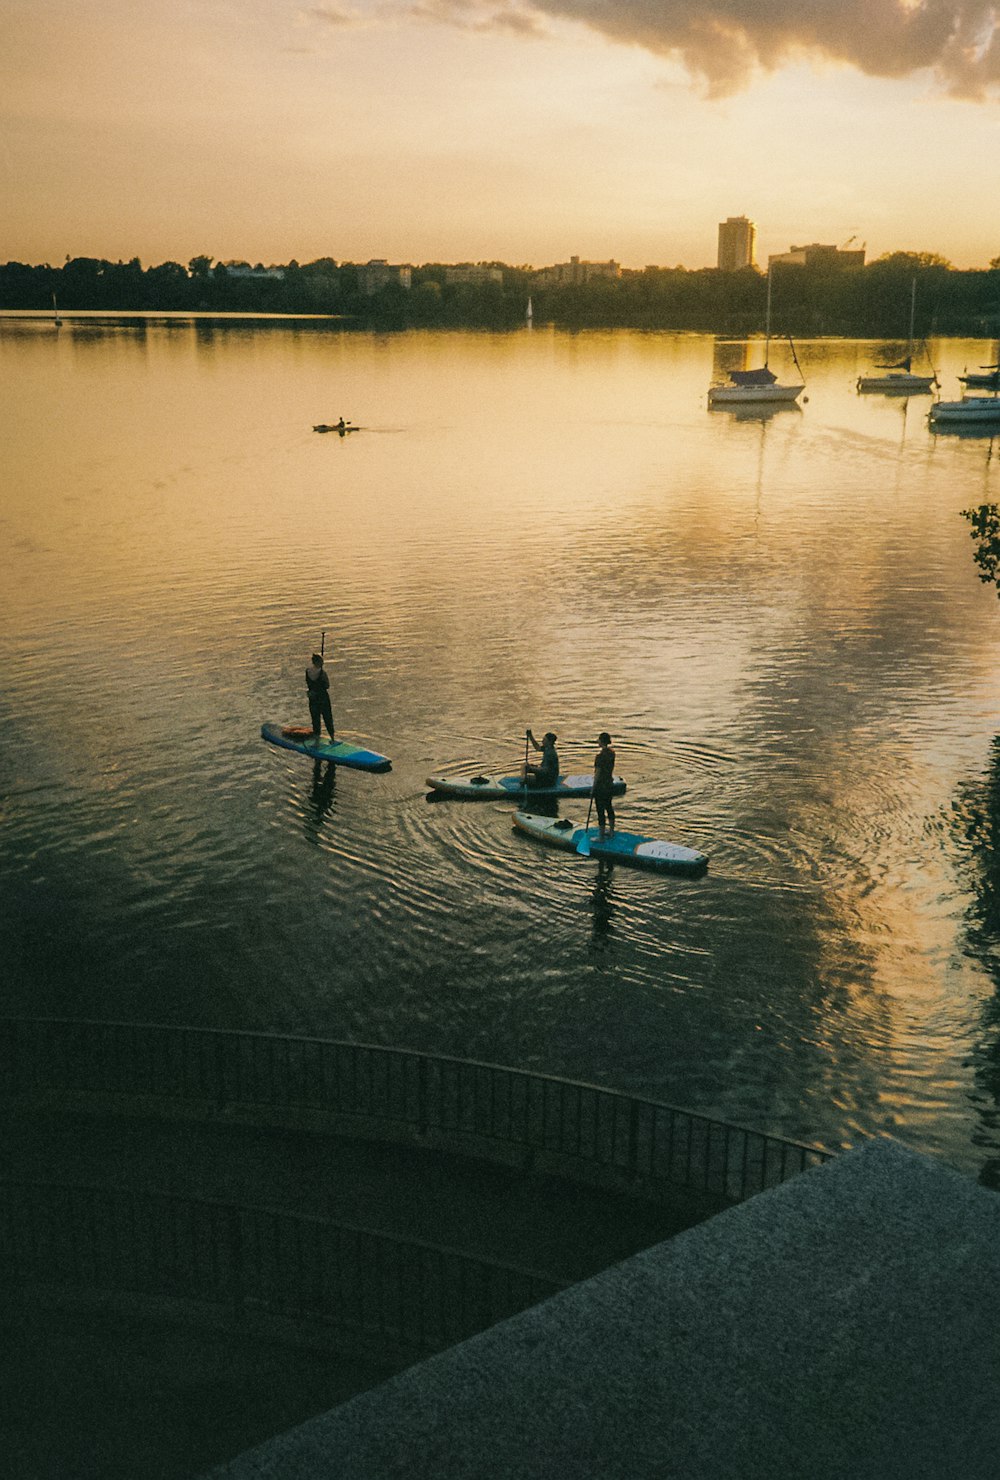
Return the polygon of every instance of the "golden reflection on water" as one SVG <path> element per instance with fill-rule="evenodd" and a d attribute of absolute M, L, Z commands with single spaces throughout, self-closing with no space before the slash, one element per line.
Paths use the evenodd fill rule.
<path fill-rule="evenodd" d="M 93 927 L 100 959 L 132 963 L 129 991 L 80 966 L 72 998 L 91 1012 L 258 1023 L 402 1042 L 618 1083 L 782 1133 L 835 1143 L 886 1128 L 966 1162 L 975 1118 L 963 1056 L 984 1049 L 981 1005 L 995 988 L 988 954 L 967 949 L 961 844 L 944 820 L 957 791 L 983 773 L 998 720 L 997 601 L 976 579 L 961 508 L 996 495 L 988 441 L 932 437 L 924 399 L 859 398 L 853 385 L 873 346 L 846 341 L 796 345 L 808 384 L 801 408 L 771 414 L 706 410 L 713 367 L 734 350 L 705 336 L 615 333 L 365 335 L 308 325 L 74 321 L 56 333 L 43 321 L 0 320 L 5 479 L 0 555 L 10 790 L 8 870 L 22 892 L 48 887 Z M 618 871 L 597 890 L 591 873 L 511 839 L 504 809 L 426 807 L 422 779 L 432 769 L 512 769 L 527 725 L 557 729 L 567 769 L 587 768 L 599 728 L 611 729 L 628 782 L 627 825 L 706 848 L 713 862 L 704 883 L 673 886 Z M 325 785 L 291 760 L 260 753 L 261 720 L 302 717 L 301 665 L 326 628 L 339 724 L 394 757 L 390 777 Z M 312 985 L 300 931 L 320 899 L 327 957 L 355 963 L 345 979 Z M 980 348 L 944 341 L 933 350 L 945 387 Z M 31 746 L 68 689 L 74 726 Z M 206 998 L 185 984 L 192 959 L 207 960 L 218 994 Z M 364 429 L 344 439 L 311 430 L 342 415 Z M 66 1000 L 42 972 L 41 998 Z"/>

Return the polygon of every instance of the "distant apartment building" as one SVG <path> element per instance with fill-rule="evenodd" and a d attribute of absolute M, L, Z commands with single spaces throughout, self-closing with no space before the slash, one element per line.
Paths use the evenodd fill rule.
<path fill-rule="evenodd" d="M 229 277 L 245 279 L 280 280 L 284 278 L 285 274 L 284 270 L 276 267 L 265 268 L 262 264 L 257 264 L 254 268 L 245 262 L 231 262 L 220 265 Z"/>
<path fill-rule="evenodd" d="M 445 272 L 445 285 L 468 285 L 503 284 L 503 272 L 501 268 L 479 265 L 461 265 L 446 267 Z"/>
<path fill-rule="evenodd" d="M 747 267 L 755 267 L 756 239 L 756 225 L 744 216 L 728 218 L 718 226 L 718 252 L 717 265 L 719 271 L 734 272 Z"/>
<path fill-rule="evenodd" d="M 621 266 L 616 261 L 598 262 L 583 261 L 577 256 L 573 256 L 568 263 L 558 264 L 540 270 L 532 280 L 535 285 L 542 287 L 572 285 L 579 285 L 595 279 L 617 279 L 621 277 Z"/>
<path fill-rule="evenodd" d="M 411 286 L 412 276 L 412 268 L 408 265 L 391 265 L 384 259 L 373 259 L 358 269 L 359 286 L 366 296 L 371 296 L 387 286 L 396 285 L 408 290 Z"/>
<path fill-rule="evenodd" d="M 859 267 L 865 264 L 865 248 L 846 250 L 833 246 L 815 243 L 804 246 L 792 246 L 788 252 L 769 255 L 769 265 L 831 268 Z"/>

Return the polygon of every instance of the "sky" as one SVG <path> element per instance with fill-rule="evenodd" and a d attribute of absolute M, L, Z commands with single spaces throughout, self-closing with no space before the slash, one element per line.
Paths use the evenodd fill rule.
<path fill-rule="evenodd" d="M 329 256 L 341 261 L 445 262 L 492 261 L 539 267 L 570 258 L 696 268 L 715 265 L 719 221 L 746 214 L 758 227 L 758 258 L 809 242 L 865 245 L 869 260 L 892 250 L 935 251 L 959 267 L 984 267 L 1000 253 L 1000 224 L 994 198 L 1000 140 L 1000 5 L 976 0 L 318 0 L 0 0 L 0 260 L 60 263 L 73 256 L 188 262 L 195 254 L 269 264 Z"/>

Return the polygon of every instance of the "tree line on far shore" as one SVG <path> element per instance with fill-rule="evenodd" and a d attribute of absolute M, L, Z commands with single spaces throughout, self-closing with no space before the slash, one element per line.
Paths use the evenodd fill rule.
<path fill-rule="evenodd" d="M 737 271 L 652 267 L 574 284 L 550 285 L 541 282 L 534 268 L 488 263 L 502 271 L 502 282 L 449 282 L 445 263 L 413 267 L 409 289 L 393 282 L 369 295 L 363 291 L 363 266 L 323 258 L 303 265 L 293 260 L 272 273 L 198 256 L 185 266 L 174 261 L 144 268 L 137 257 L 126 262 L 80 257 L 57 267 L 10 262 L 0 265 L 0 310 L 98 310 L 110 312 L 209 312 L 337 315 L 359 325 L 384 328 L 437 327 L 512 328 L 524 322 L 530 296 L 536 321 L 570 327 L 627 327 L 746 334 L 761 331 L 764 322 L 767 274 L 753 267 Z M 917 282 L 915 338 L 954 334 L 1000 338 L 1000 256 L 985 269 L 955 270 L 946 260 L 927 252 L 894 252 L 861 267 L 777 266 L 772 280 L 772 333 L 804 336 L 831 334 L 906 339 L 912 283 Z"/>

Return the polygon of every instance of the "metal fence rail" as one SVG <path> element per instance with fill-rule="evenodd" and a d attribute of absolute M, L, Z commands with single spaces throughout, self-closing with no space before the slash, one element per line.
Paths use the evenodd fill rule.
<path fill-rule="evenodd" d="M 564 1283 L 506 1264 L 478 1259 L 456 1251 L 312 1216 L 124 1189 L 0 1180 L 0 1283 L 11 1290 L 52 1289 L 179 1301 L 220 1312 L 238 1328 L 265 1317 L 291 1322 L 291 1331 L 326 1329 L 339 1342 L 411 1359 L 444 1349 L 556 1293 Z"/>
<path fill-rule="evenodd" d="M 681 1187 L 728 1202 L 738 1202 L 830 1158 L 830 1153 L 613 1090 L 484 1063 L 339 1041 L 224 1030 L 73 1020 L 0 1018 L 0 1096 L 46 1100 L 93 1096 L 118 1103 L 207 1115 L 251 1111 L 259 1118 L 304 1116 L 338 1131 L 448 1146 L 502 1159 L 539 1157 L 585 1176 L 596 1169 L 646 1186 Z"/>

